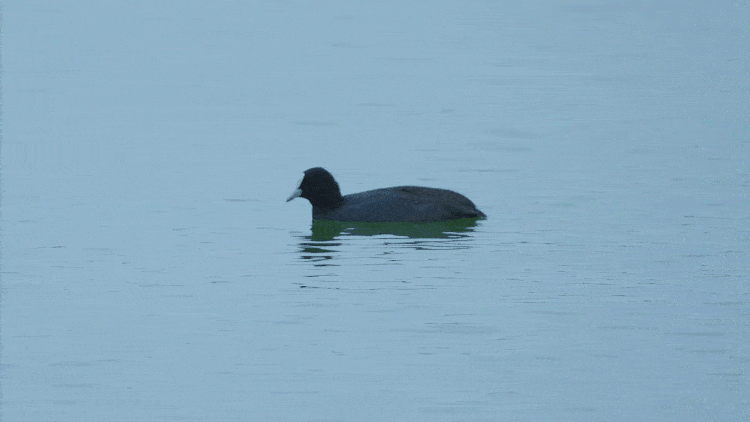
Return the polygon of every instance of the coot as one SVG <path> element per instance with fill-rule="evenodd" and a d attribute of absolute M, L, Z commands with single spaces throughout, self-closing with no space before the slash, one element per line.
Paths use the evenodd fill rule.
<path fill-rule="evenodd" d="M 462 195 L 449 190 L 414 186 L 402 186 L 378 189 L 342 196 L 338 184 L 330 173 L 321 167 L 315 167 L 305 171 L 299 185 L 289 197 L 286 202 L 298 197 L 307 198 L 313 207 L 313 220 L 325 220 L 359 222 L 432 222 L 468 218 L 485 218 L 485 214 L 478 210 L 470 200 Z"/>

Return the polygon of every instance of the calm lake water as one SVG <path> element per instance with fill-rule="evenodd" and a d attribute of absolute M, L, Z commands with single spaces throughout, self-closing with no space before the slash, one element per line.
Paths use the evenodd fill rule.
<path fill-rule="evenodd" d="M 1 407 L 2 421 L 749 421 L 750 409 L 750 5 L 746 2 L 609 2 L 575 0 L 504 3 L 310 2 L 4 2 L 2 20 L 2 188 Z M 285 201 L 306 168 L 323 165 L 336 176 L 344 194 L 393 185 L 420 185 L 453 189 L 472 199 L 488 219 L 447 225 L 315 225 L 307 200 Z"/>

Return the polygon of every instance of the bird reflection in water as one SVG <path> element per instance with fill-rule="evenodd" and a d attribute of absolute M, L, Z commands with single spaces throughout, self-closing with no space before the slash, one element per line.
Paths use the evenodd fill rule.
<path fill-rule="evenodd" d="M 477 218 L 466 218 L 454 220 L 426 223 L 390 222 L 375 223 L 361 222 L 344 222 L 325 220 L 313 220 L 310 235 L 301 236 L 300 248 L 301 258 L 307 260 L 315 261 L 317 266 L 335 265 L 329 262 L 339 250 L 343 243 L 344 238 L 350 236 L 388 236 L 386 244 L 391 246 L 411 248 L 417 250 L 444 249 L 466 249 L 470 247 L 464 242 L 456 242 L 469 238 L 477 224 Z"/>

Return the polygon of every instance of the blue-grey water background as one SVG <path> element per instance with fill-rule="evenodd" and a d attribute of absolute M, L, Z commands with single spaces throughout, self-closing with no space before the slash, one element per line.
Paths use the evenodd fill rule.
<path fill-rule="evenodd" d="M 1 416 L 3 421 L 502 421 L 750 421 L 750 47 L 748 2 L 527 1 L 523 2 L 387 2 L 7 1 L 2 8 L 2 185 Z M 369 235 L 349 230 L 311 237 L 311 208 L 304 199 L 283 203 L 306 168 L 323 165 L 336 176 L 344 193 L 404 184 L 451 188 L 471 198 L 489 217 L 472 227 L 440 236 Z"/>

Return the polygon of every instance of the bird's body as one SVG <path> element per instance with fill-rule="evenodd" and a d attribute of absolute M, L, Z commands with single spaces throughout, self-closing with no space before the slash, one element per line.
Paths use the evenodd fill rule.
<path fill-rule="evenodd" d="M 378 189 L 341 196 L 338 185 L 330 173 L 321 168 L 313 168 L 306 171 L 298 187 L 286 201 L 299 197 L 307 198 L 313 206 L 313 220 L 323 220 L 365 222 L 432 222 L 466 218 L 480 218 L 487 217 L 467 198 L 451 190 L 413 186 L 402 186 Z"/>

